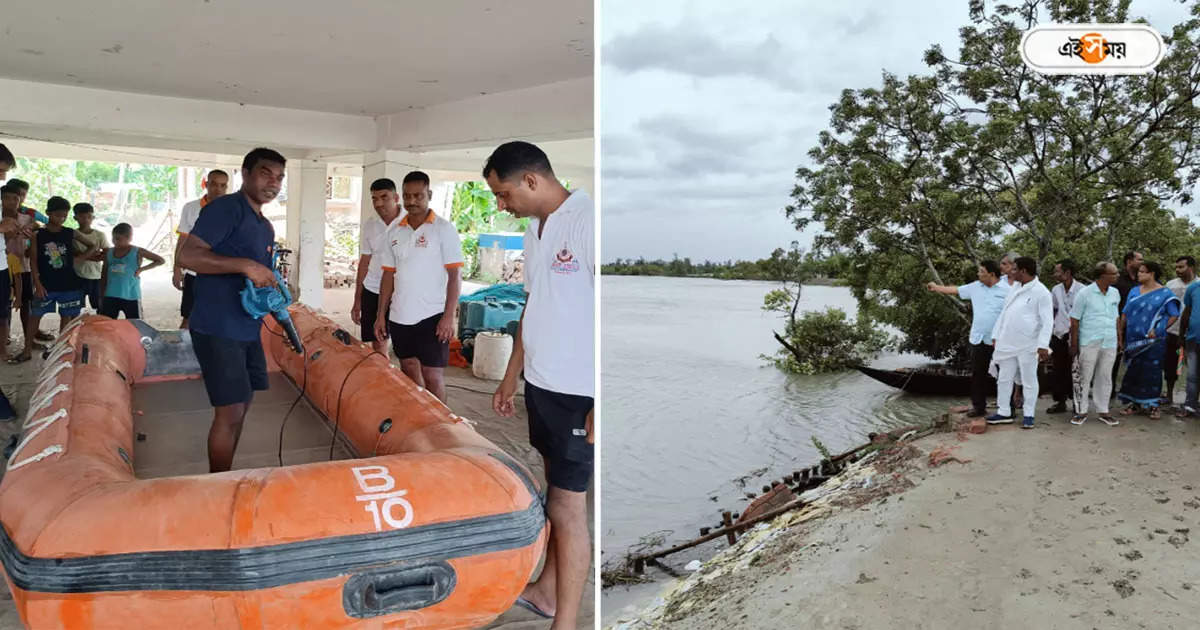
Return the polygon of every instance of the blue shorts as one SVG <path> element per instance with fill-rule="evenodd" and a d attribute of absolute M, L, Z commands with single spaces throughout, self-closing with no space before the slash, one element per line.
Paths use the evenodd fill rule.
<path fill-rule="evenodd" d="M 76 290 L 74 291 L 48 291 L 45 301 L 34 299 L 32 313 L 36 316 L 42 316 L 56 312 L 65 319 L 74 318 L 80 314 L 83 302 L 83 291 Z"/>

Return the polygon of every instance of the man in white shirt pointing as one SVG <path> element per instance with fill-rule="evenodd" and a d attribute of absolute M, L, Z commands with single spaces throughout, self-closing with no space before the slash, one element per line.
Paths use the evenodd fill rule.
<path fill-rule="evenodd" d="M 1014 381 L 1018 378 L 1023 386 L 1024 402 L 1022 429 L 1033 429 L 1039 387 L 1037 369 L 1039 360 L 1046 360 L 1050 355 L 1050 340 L 1054 323 L 1052 294 L 1037 278 L 1037 262 L 1031 258 L 1021 257 L 1015 261 L 1013 277 L 1015 283 L 1007 298 L 993 332 L 995 347 L 993 362 L 998 371 L 997 413 L 985 419 L 991 424 L 1012 423 L 1013 417 L 1010 402 Z"/>

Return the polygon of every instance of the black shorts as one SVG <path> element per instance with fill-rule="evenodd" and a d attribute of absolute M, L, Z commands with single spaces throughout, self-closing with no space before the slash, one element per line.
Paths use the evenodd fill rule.
<path fill-rule="evenodd" d="M 525 391 L 525 402 L 528 413 L 530 442 L 547 461 L 547 480 L 551 486 L 574 492 L 584 492 L 588 490 L 593 473 L 593 457 L 594 445 L 587 442 L 586 429 L 586 417 L 595 404 L 592 397 L 558 393 L 543 389 L 526 382 Z"/>
<path fill-rule="evenodd" d="M 1171 382 L 1176 382 L 1178 379 L 1178 370 L 1180 358 L 1180 352 L 1183 346 L 1179 335 L 1173 334 L 1168 334 L 1166 338 L 1166 352 L 1165 359 L 1163 363 L 1163 369 L 1165 380 Z"/>
<path fill-rule="evenodd" d="M 361 340 L 369 343 L 377 340 L 374 331 L 374 326 L 376 322 L 379 299 L 379 295 L 364 288 L 361 294 L 361 313 L 360 317 L 361 327 Z"/>
<path fill-rule="evenodd" d="M 126 319 L 140 319 L 140 311 L 138 301 L 119 298 L 109 296 L 105 296 L 102 302 L 98 314 L 115 319 L 123 313 Z"/>
<path fill-rule="evenodd" d="M 80 281 L 82 290 L 91 308 L 99 312 L 101 301 L 101 297 L 100 293 L 101 283 L 100 279 L 91 279 L 81 278 Z"/>
<path fill-rule="evenodd" d="M 190 331 L 194 351 L 200 365 L 205 385 L 211 404 L 215 407 L 250 402 L 254 391 L 268 390 L 268 381 L 265 355 L 260 339 L 250 342 L 234 340 Z"/>
<path fill-rule="evenodd" d="M 195 276 L 190 274 L 184 273 L 180 312 L 183 318 L 189 318 L 194 306 L 194 290 Z"/>
<path fill-rule="evenodd" d="M 389 334 L 392 339 L 393 351 L 400 360 L 412 358 L 418 359 L 423 367 L 444 367 L 448 364 L 449 354 L 449 343 L 441 341 L 437 336 L 437 325 L 443 315 L 437 314 L 412 325 L 404 325 L 389 321 Z"/>
<path fill-rule="evenodd" d="M 35 299 L 33 292 L 32 274 L 29 270 L 21 273 L 22 309 L 29 309 Z"/>
<path fill-rule="evenodd" d="M 9 270 L 0 271 L 0 295 L 3 295 L 7 306 L 0 315 L 0 323 L 6 323 L 10 320 L 12 307 L 12 281 Z"/>

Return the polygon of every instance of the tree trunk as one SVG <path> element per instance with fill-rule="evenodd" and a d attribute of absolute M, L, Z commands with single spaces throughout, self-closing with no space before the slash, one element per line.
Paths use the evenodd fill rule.
<path fill-rule="evenodd" d="M 792 345 L 777 332 L 773 331 L 773 334 L 776 340 L 790 352 L 791 352 L 797 361 L 798 362 L 802 362 L 802 356 L 798 349 Z"/>
<path fill-rule="evenodd" d="M 126 169 L 126 163 L 123 162 L 119 164 L 118 179 L 118 187 L 115 202 L 115 210 L 118 215 L 119 219 L 122 223 L 125 219 L 123 212 L 124 208 L 124 184 Z"/>

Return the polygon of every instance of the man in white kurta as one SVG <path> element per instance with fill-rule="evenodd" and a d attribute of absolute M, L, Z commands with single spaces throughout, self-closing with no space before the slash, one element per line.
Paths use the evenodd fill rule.
<path fill-rule="evenodd" d="M 998 372 L 997 413 L 986 419 L 991 424 L 1012 423 L 1013 417 L 1010 401 L 1015 379 L 1023 385 L 1024 403 L 1022 428 L 1033 428 L 1038 393 L 1037 361 L 1049 357 L 1049 345 L 1054 323 L 1052 294 L 1037 278 L 1037 262 L 1030 258 L 1017 258 L 1013 279 L 1021 285 L 1014 286 L 1008 295 L 993 332 L 995 347 L 992 363 Z"/>

